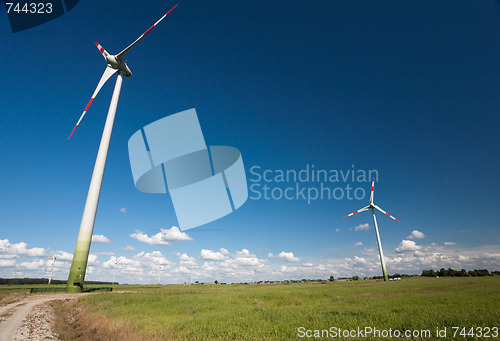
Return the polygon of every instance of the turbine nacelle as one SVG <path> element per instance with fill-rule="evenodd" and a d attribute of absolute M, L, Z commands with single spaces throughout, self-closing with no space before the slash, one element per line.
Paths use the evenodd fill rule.
<path fill-rule="evenodd" d="M 108 65 L 112 68 L 118 70 L 118 71 L 123 73 L 125 77 L 131 77 L 132 73 L 125 61 L 121 59 L 117 58 L 117 55 L 110 55 L 108 53 L 106 57 L 105 55 L 105 59 Z"/>

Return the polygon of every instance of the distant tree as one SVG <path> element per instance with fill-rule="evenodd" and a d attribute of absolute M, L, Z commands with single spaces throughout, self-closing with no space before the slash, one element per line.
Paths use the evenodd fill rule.
<path fill-rule="evenodd" d="M 329 281 L 332 282 L 335 280 L 333 275 L 329 277 Z"/>
<path fill-rule="evenodd" d="M 359 276 L 354 276 L 353 275 L 352 280 L 357 280 L 355 281 L 359 280 Z"/>
<path fill-rule="evenodd" d="M 220 283 L 216 280 L 214 282 L 214 284 L 218 285 L 216 284 Z"/>

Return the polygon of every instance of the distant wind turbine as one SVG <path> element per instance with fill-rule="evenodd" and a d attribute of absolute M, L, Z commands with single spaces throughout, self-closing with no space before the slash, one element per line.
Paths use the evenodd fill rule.
<path fill-rule="evenodd" d="M 115 275 L 118 263 L 118 261 L 113 261 L 112 259 L 112 263 L 114 263 L 113 277 L 112 286 L 114 285 L 115 279 Z"/>
<path fill-rule="evenodd" d="M 48 283 L 49 285 L 51 284 L 51 280 L 53 275 L 54 265 L 56 260 L 56 256 L 49 256 L 52 258 L 51 271 Z"/>
<path fill-rule="evenodd" d="M 118 74 L 111 101 L 96 160 L 82 219 L 69 276 L 67 281 L 66 292 L 71 292 L 76 293 L 81 292 L 83 287 L 87 264 L 93 230 L 100 193 L 110 140 L 123 78 L 123 76 L 131 77 L 132 73 L 126 63 L 123 59 L 128 51 L 146 35 L 151 30 L 157 25 L 174 9 L 179 5 L 177 4 L 131 44 L 118 54 L 114 55 L 110 55 L 100 44 L 96 42 L 97 47 L 107 63 L 107 66 L 91 98 L 75 126 L 68 139 L 69 140 L 85 115 L 89 107 L 102 87 L 111 76 L 117 71 Z"/>
<path fill-rule="evenodd" d="M 161 270 L 161 266 L 159 262 L 158 265 L 158 285 L 160 285 L 160 280 Z"/>
<path fill-rule="evenodd" d="M 374 201 L 374 178 L 373 178 L 369 205 L 343 217 L 344 218 L 348 217 L 361 212 L 371 209 L 373 217 L 376 234 L 378 246 L 384 281 L 388 281 L 388 277 L 386 269 L 383 251 L 378 229 L 377 222 L 374 209 L 376 209 L 398 222 L 401 222 L 393 216 L 386 212 L 378 206 L 374 204 L 373 199 Z"/>

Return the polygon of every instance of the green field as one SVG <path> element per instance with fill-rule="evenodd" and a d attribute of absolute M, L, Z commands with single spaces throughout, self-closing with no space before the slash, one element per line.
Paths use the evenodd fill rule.
<path fill-rule="evenodd" d="M 449 278 L 413 278 L 390 282 L 369 281 L 276 284 L 133 286 L 116 286 L 113 293 L 96 293 L 81 297 L 77 305 L 66 307 L 67 311 L 78 310 L 86 314 L 87 321 L 72 322 L 78 325 L 97 320 L 102 324 L 93 329 L 93 340 L 106 339 L 110 337 L 99 337 L 100 328 L 113 324 L 118 331 L 138 335 L 137 339 L 156 340 L 238 340 L 361 339 L 366 340 L 381 339 L 368 333 L 358 337 L 345 338 L 338 329 L 355 331 L 369 327 L 386 334 L 389 330 L 408 331 L 424 335 L 401 339 L 426 340 L 489 340 L 500 339 L 492 328 L 489 332 L 489 338 L 479 337 L 480 332 L 487 334 L 487 328 L 500 327 L 500 276 L 487 277 Z M 69 339 L 87 340 L 84 332 L 72 335 Z M 446 327 L 447 336 L 438 338 L 436 334 L 436 328 L 442 330 Z M 299 337 L 309 335 L 313 336 L 316 329 L 323 337 Z M 321 330 L 330 330 L 329 337 Z M 455 332 L 454 327 L 466 328 Z M 474 337 L 469 331 L 473 327 Z M 421 333 L 430 332 L 430 336 Z M 466 331 L 469 335 L 461 335 Z"/>
<path fill-rule="evenodd" d="M 120 322 L 130 330 L 147 339 L 184 340 L 284 340 L 301 339 L 299 335 L 314 334 L 314 330 L 325 330 L 334 327 L 348 330 L 369 327 L 383 331 L 430 331 L 431 336 L 411 337 L 406 339 L 475 340 L 494 339 L 494 329 L 489 332 L 490 338 L 478 337 L 479 332 L 487 333 L 486 327 L 500 327 L 500 276 L 477 278 L 415 278 L 392 282 L 368 281 L 321 283 L 249 285 L 200 285 L 152 286 L 117 286 L 115 292 L 89 295 L 81 298 L 80 302 L 87 310 L 111 320 Z M 474 336 L 460 336 L 461 329 L 454 335 L 454 327 L 465 327 L 468 334 L 473 326 Z M 447 337 L 436 338 L 436 328 L 442 330 L 446 327 Z M 310 339 L 347 339 L 342 337 L 332 337 L 334 333 Z M 350 339 L 380 339 L 367 334 Z M 120 292 L 120 290 L 133 290 L 138 292 Z"/>

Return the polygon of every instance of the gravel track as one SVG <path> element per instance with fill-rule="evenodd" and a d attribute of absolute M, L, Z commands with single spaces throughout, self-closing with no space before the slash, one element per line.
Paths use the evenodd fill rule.
<path fill-rule="evenodd" d="M 56 335 L 52 332 L 51 327 L 53 316 L 53 310 L 46 302 L 56 300 L 74 299 L 81 296 L 81 294 L 61 294 L 41 295 L 38 294 L 26 297 L 17 302 L 9 304 L 0 308 L 0 341 L 35 340 L 58 340 Z"/>

